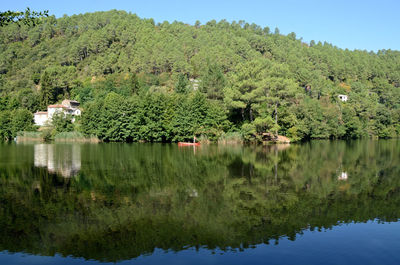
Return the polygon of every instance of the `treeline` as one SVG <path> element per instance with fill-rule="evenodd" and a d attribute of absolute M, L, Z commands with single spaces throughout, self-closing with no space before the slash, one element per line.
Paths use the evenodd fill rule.
<path fill-rule="evenodd" d="M 286 135 L 294 140 L 325 138 L 396 137 L 400 132 L 400 52 L 388 50 L 375 52 L 342 50 L 328 43 L 315 42 L 305 43 L 293 33 L 283 36 L 278 29 L 273 30 L 244 22 L 210 21 L 203 25 L 198 22 L 193 26 L 178 22 L 155 24 L 152 19 L 141 19 L 133 14 L 115 10 L 59 18 L 49 17 L 35 27 L 11 24 L 0 28 L 0 112 L 24 109 L 34 112 L 65 98 L 76 99 L 82 103 L 83 117 L 73 126 L 87 135 L 93 134 L 107 141 L 178 141 L 201 135 L 214 139 L 233 133 L 242 135 L 246 140 L 260 140 L 263 133 Z M 338 98 L 339 93 L 347 95 L 349 100 L 342 103 Z M 201 104 L 201 111 L 195 108 L 196 103 Z"/>
<path fill-rule="evenodd" d="M 193 135 L 204 135 L 213 140 L 217 140 L 219 136 L 230 128 L 230 124 L 226 116 L 224 108 L 217 102 L 207 101 L 205 95 L 199 92 L 188 95 L 180 94 L 147 93 L 143 95 L 133 96 L 127 99 L 113 92 L 107 95 L 104 100 L 93 101 L 87 104 L 86 108 L 81 120 L 81 130 L 88 135 L 95 135 L 106 141 L 144 141 L 159 142 L 182 141 L 193 139 Z"/>
<path fill-rule="evenodd" d="M 0 140 L 6 140 L 4 141 L 12 140 L 16 136 L 18 131 L 31 131 L 35 129 L 32 123 L 33 117 L 32 113 L 26 109 L 16 109 L 11 111 L 10 110 L 0 111 Z"/>

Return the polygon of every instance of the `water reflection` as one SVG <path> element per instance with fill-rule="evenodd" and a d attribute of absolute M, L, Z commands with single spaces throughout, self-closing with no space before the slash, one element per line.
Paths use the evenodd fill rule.
<path fill-rule="evenodd" d="M 34 166 L 47 168 L 48 172 L 54 174 L 58 174 L 64 177 L 69 177 L 77 175 L 81 168 L 81 146 L 76 144 L 68 145 L 44 144 L 34 144 Z"/>
<path fill-rule="evenodd" d="M 338 177 L 338 180 L 347 180 L 348 179 L 348 175 L 347 172 L 341 172 Z"/>
<path fill-rule="evenodd" d="M 283 237 L 293 241 L 305 231 L 330 229 L 342 223 L 365 222 L 370 220 L 397 221 L 400 215 L 400 141 L 315 141 L 310 143 L 282 146 L 228 146 L 206 145 L 195 150 L 179 148 L 175 145 L 147 144 L 47 145 L 23 146 L 8 146 L 0 151 L 0 249 L 12 252 L 25 252 L 51 256 L 55 254 L 115 262 L 153 253 L 157 249 L 179 251 L 189 247 L 215 249 L 223 251 L 247 249 L 259 244 L 279 244 Z M 20 161 L 23 152 L 34 153 L 34 160 Z M 62 178 L 48 172 L 56 172 L 63 176 L 76 174 L 75 178 Z"/>

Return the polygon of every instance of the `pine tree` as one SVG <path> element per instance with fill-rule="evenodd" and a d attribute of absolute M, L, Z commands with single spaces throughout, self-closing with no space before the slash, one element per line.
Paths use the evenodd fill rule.
<path fill-rule="evenodd" d="M 41 77 L 40 97 L 40 108 L 43 110 L 47 109 L 47 106 L 55 102 L 54 97 L 52 85 L 52 83 L 49 75 L 46 70 Z"/>

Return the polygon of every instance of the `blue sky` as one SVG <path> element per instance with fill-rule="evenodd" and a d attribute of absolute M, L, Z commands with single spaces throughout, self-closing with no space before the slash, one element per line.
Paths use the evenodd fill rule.
<path fill-rule="evenodd" d="M 229 21 L 237 20 L 244 20 L 250 23 L 255 23 L 263 27 L 268 26 L 273 31 L 277 26 L 282 34 L 294 32 L 305 41 L 313 40 L 331 43 L 341 48 L 368 50 L 376 51 L 380 49 L 387 49 L 400 50 L 400 0 L 394 0 L 334 0 L 274 0 L 219 0 L 130 0 L 98 0 L 94 1 L 76 0 L 61 1 L 39 0 L 34 1 L 18 0 L 0 0 L 0 11 L 11 10 L 23 10 L 27 7 L 38 11 L 47 9 L 58 18 L 64 14 L 70 15 L 98 11 L 105 11 L 113 9 L 129 11 L 143 18 L 152 18 L 157 22 L 162 22 L 166 20 L 171 22 L 175 20 L 191 24 L 198 20 L 203 23 L 213 19 L 218 20 L 225 19 Z"/>

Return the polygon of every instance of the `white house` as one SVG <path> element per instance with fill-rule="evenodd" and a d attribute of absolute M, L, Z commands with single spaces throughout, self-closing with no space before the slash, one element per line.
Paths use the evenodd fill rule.
<path fill-rule="evenodd" d="M 64 112 L 66 114 L 64 110 L 65 108 L 66 110 L 66 107 L 60 104 L 56 104 L 54 105 L 50 105 L 47 107 L 48 119 L 51 123 L 52 118 L 54 114 Z"/>
<path fill-rule="evenodd" d="M 201 80 L 190 78 L 189 80 L 193 88 L 193 90 L 197 90 L 199 86 L 199 81 Z"/>
<path fill-rule="evenodd" d="M 342 173 L 338 176 L 338 180 L 347 180 L 348 179 L 348 175 L 347 172 L 340 172 Z"/>
<path fill-rule="evenodd" d="M 77 116 L 81 115 L 81 111 L 79 108 L 80 103 L 78 101 L 70 100 L 63 100 L 61 104 L 49 105 L 47 108 L 47 112 L 36 112 L 34 115 L 34 121 L 36 125 L 43 126 L 50 124 L 52 119 L 53 115 L 57 113 L 64 113 L 64 116 L 65 115 L 69 114 L 73 116 Z M 72 120 L 74 123 L 74 118 Z"/>
<path fill-rule="evenodd" d="M 48 118 L 48 112 L 36 112 L 34 115 L 34 123 L 37 125 L 42 126 L 46 125 Z"/>
<path fill-rule="evenodd" d="M 69 114 L 74 115 L 78 115 L 78 117 L 81 113 L 81 110 L 79 109 L 80 103 L 78 101 L 72 100 L 63 100 L 61 105 L 65 106 L 68 113 Z"/>
<path fill-rule="evenodd" d="M 346 102 L 348 100 L 348 96 L 347 95 L 339 94 L 338 97 L 342 102 Z"/>

